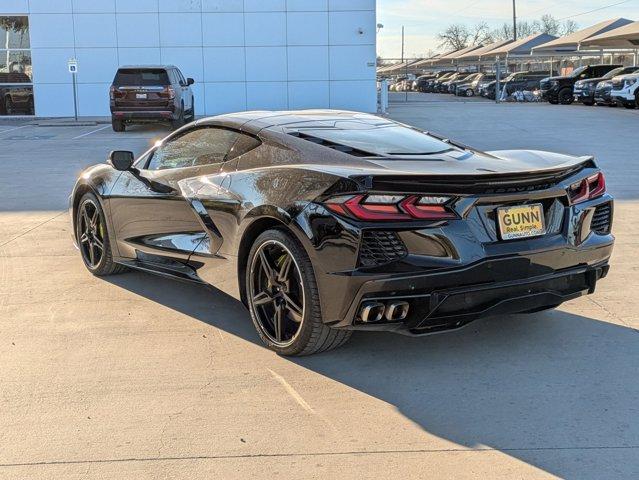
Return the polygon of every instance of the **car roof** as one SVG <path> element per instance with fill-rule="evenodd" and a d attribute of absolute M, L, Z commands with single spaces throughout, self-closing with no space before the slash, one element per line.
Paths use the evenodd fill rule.
<path fill-rule="evenodd" d="M 316 110 L 282 111 L 252 111 L 226 114 L 202 119 L 197 121 L 198 126 L 214 125 L 240 129 L 249 133 L 256 133 L 267 128 L 290 126 L 303 124 L 306 128 L 315 126 L 320 127 L 339 121 L 350 120 L 373 125 L 388 124 L 393 122 L 371 114 L 351 111 L 322 109 Z"/>
<path fill-rule="evenodd" d="M 142 65 L 125 65 L 118 67 L 118 70 L 129 69 L 175 69 L 179 68 L 173 65 L 168 65 L 144 64 Z"/>

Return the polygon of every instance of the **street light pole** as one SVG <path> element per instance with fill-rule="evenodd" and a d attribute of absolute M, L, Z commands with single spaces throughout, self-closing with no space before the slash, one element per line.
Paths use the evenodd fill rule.
<path fill-rule="evenodd" d="M 513 40 L 516 41 L 517 39 L 517 33 L 516 14 L 516 0 L 512 1 L 513 8 L 512 6 L 513 16 Z"/>

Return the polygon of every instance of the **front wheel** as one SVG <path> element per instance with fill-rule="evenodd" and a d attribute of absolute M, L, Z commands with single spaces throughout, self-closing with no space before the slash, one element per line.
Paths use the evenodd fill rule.
<path fill-rule="evenodd" d="M 467 89 L 465 92 L 465 96 L 467 97 L 471 97 L 474 96 L 474 90 L 472 89 Z"/>
<path fill-rule="evenodd" d="M 126 268 L 115 263 L 112 256 L 110 239 L 108 235 L 105 216 L 99 201 L 93 193 L 87 193 L 81 199 L 78 205 L 75 224 L 77 242 L 85 266 L 91 273 L 97 276 L 104 276 L 124 272 Z"/>
<path fill-rule="evenodd" d="M 282 355 L 298 356 L 318 353 L 339 347 L 350 338 L 351 331 L 332 329 L 322 322 L 318 290 L 311 262 L 306 252 L 296 239 L 284 230 L 274 229 L 262 233 L 255 241 L 249 253 L 245 280 L 248 304 L 252 320 L 262 341 L 272 350 Z"/>
<path fill-rule="evenodd" d="M 574 100 L 572 90 L 569 88 L 563 88 L 559 93 L 559 102 L 563 105 L 567 105 L 572 104 Z"/>

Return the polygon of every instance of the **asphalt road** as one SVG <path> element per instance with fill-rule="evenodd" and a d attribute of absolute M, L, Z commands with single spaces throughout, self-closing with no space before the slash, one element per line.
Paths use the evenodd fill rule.
<path fill-rule="evenodd" d="M 355 334 L 345 348 L 301 360 L 278 357 L 261 346 L 244 308 L 234 299 L 208 289 L 135 272 L 100 280 L 89 275 L 71 244 L 65 201 L 77 173 L 86 165 L 102 161 L 110 149 L 144 150 L 168 130 L 143 126 L 119 135 L 102 125 L 83 127 L 36 127 L 15 122 L 0 125 L 0 479 L 291 478 L 475 478 L 506 479 L 514 478 L 631 479 L 639 477 L 639 265 L 638 186 L 639 113 L 620 109 L 437 101 L 392 104 L 389 116 L 485 149 L 535 148 L 596 155 L 608 173 L 609 189 L 618 196 L 615 229 L 617 243 L 611 272 L 594 295 L 573 301 L 550 313 L 490 318 L 453 333 L 415 339 L 384 333 Z"/>

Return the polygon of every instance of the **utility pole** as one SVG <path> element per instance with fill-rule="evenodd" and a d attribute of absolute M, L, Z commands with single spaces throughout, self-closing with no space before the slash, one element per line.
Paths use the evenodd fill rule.
<path fill-rule="evenodd" d="M 401 61 L 403 64 L 404 60 L 404 34 L 405 28 L 406 27 L 402 26 L 402 36 L 401 53 Z"/>
<path fill-rule="evenodd" d="M 517 39 L 517 32 L 516 13 L 516 0 L 511 1 L 513 5 L 512 9 L 513 15 L 513 40 L 516 41 Z"/>
<path fill-rule="evenodd" d="M 402 40 L 401 57 L 402 63 L 404 62 L 405 42 L 405 28 L 406 27 L 402 26 Z M 406 79 L 405 80 L 407 86 L 408 78 L 408 66 L 406 63 L 405 68 L 405 75 Z M 407 104 L 408 100 L 408 90 L 406 85 L 405 94 L 405 101 Z"/>

